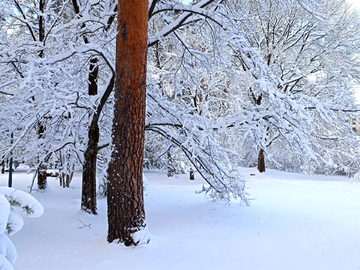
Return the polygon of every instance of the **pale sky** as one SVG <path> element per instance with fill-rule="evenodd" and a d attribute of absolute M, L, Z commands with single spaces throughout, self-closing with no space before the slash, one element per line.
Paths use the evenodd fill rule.
<path fill-rule="evenodd" d="M 348 0 L 349 3 L 353 3 L 353 5 L 357 5 L 355 6 L 360 7 L 360 0 Z"/>

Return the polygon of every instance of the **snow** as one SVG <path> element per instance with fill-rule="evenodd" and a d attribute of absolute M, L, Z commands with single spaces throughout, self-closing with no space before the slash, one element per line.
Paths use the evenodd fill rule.
<path fill-rule="evenodd" d="M 24 229 L 9 238 L 17 248 L 18 256 L 14 268 L 24 270 L 53 270 L 74 269 L 78 270 L 113 269 L 157 270 L 162 269 L 180 270 L 210 269 L 217 270 L 226 269 L 271 270 L 292 269 L 323 270 L 347 270 L 360 269 L 360 229 L 360 185 L 345 177 L 336 176 L 318 176 L 288 173 L 270 170 L 261 175 L 254 170 L 240 168 L 241 172 L 247 181 L 247 186 L 252 199 L 249 207 L 233 202 L 229 205 L 223 202 L 210 201 L 194 193 L 205 183 L 197 174 L 195 181 L 188 180 L 188 175 L 182 175 L 177 178 L 170 178 L 153 171 L 144 171 L 149 183 L 145 204 L 147 217 L 147 227 L 151 236 L 150 244 L 132 248 L 128 248 L 121 244 L 108 244 L 106 238 L 107 225 L 106 214 L 106 198 L 98 201 L 98 216 L 93 216 L 79 211 L 81 183 L 79 174 L 75 175 L 71 188 L 66 189 L 60 188 L 55 178 L 49 178 L 49 191 L 44 193 L 36 192 L 31 193 L 45 208 L 44 214 L 37 219 L 25 219 Z M 15 171 L 13 183 L 14 187 L 26 191 L 32 176 Z M 0 175 L 0 185 L 7 185 L 7 175 Z"/>
<path fill-rule="evenodd" d="M 5 197 L 4 195 L 0 194 L 0 235 L 4 233 L 6 229 L 7 225 L 7 223 L 10 213 L 10 205 L 8 201 Z"/>
<path fill-rule="evenodd" d="M 13 201 L 20 205 L 15 205 L 22 208 L 31 217 L 38 217 L 42 215 L 44 210 L 42 205 L 35 199 L 30 195 L 20 190 L 17 190 L 13 188 L 3 187 L 5 186 L 0 186 L 0 194 L 3 194 L 9 201 Z"/>
<path fill-rule="evenodd" d="M 23 191 L 4 186 L 0 186 L 0 270 L 12 270 L 17 257 L 17 252 L 15 247 L 7 235 L 11 236 L 22 229 L 24 222 L 22 216 L 16 211 L 16 207 L 21 208 L 25 211 L 27 215 L 35 217 L 39 217 L 43 212 L 43 208 L 35 198 Z"/>
<path fill-rule="evenodd" d="M 4 255 L 0 254 L 0 269 L 3 270 L 12 270 L 14 269 L 11 263 L 6 259 Z"/>
<path fill-rule="evenodd" d="M 5 259 L 0 260 L 0 268 L 1 270 L 5 269 L 4 270 L 12 269 L 13 268 L 9 267 L 9 262 L 10 264 L 10 265 L 15 263 L 16 262 L 17 252 L 16 254 L 16 249 L 11 241 L 5 234 L 1 234 L 0 237 L 0 256 L 5 257 Z"/>

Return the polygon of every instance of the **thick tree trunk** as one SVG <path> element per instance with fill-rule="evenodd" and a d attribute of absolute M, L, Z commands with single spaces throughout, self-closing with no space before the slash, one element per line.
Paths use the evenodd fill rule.
<path fill-rule="evenodd" d="M 265 161 L 264 150 L 262 149 L 260 149 L 258 156 L 258 162 L 257 166 L 258 170 L 260 173 L 265 172 Z"/>
<path fill-rule="evenodd" d="M 148 1 L 140 0 L 118 0 L 118 26 L 116 60 L 115 100 L 114 105 L 114 117 L 112 131 L 112 142 L 113 148 L 112 157 L 108 169 L 108 242 L 116 240 L 128 246 L 141 244 L 145 239 L 140 239 L 135 233 L 139 234 L 146 227 L 143 194 L 143 183 L 142 179 L 143 163 L 144 137 L 145 113 L 146 83 L 147 24 L 148 12 Z"/>
<path fill-rule="evenodd" d="M 96 199 L 96 169 L 97 149 L 99 138 L 99 130 L 98 126 L 97 121 L 92 121 L 91 125 L 88 132 L 88 143 L 87 148 L 84 155 L 84 160 L 82 176 L 82 190 L 81 209 L 86 212 L 96 215 L 97 206 Z"/>

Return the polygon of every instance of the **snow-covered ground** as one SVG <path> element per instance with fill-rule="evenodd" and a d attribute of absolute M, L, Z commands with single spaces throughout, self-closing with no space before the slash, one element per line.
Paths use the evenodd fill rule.
<path fill-rule="evenodd" d="M 46 208 L 42 217 L 34 219 L 24 217 L 24 229 L 10 237 L 18 251 L 18 258 L 14 268 L 18 270 L 93 270 L 104 269 L 163 270 L 221 269 L 276 270 L 355 270 L 360 269 L 360 184 L 352 183 L 350 179 L 343 177 L 312 176 L 286 173 L 270 170 L 260 175 L 253 169 L 243 169 L 243 173 L 248 181 L 249 192 L 254 199 L 249 207 L 235 203 L 227 205 L 223 202 L 212 202 L 194 193 L 204 183 L 199 177 L 194 181 L 187 180 L 187 175 L 176 178 L 168 178 L 155 172 L 144 172 L 150 183 L 146 204 L 148 227 L 152 236 L 150 244 L 133 249 L 117 244 L 108 244 L 106 240 L 107 223 L 106 216 L 106 199 L 99 200 L 99 216 L 91 216 L 80 212 L 80 175 L 77 174 L 70 189 L 60 188 L 54 178 L 50 178 L 49 183 L 50 190 L 44 193 L 31 193 Z M 15 173 L 13 183 L 14 188 L 26 190 L 31 180 L 31 176 L 21 173 Z M 7 175 L 0 175 L 0 185 L 7 185 Z M 249 173 L 256 173 L 255 177 Z"/>

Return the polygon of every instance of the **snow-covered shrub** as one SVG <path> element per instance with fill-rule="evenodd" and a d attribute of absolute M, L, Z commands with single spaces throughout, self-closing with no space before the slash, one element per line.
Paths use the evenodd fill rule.
<path fill-rule="evenodd" d="M 41 204 L 34 198 L 29 194 L 22 191 L 11 188 L 1 186 L 0 189 L 0 270 L 12 270 L 17 256 L 16 248 L 8 237 L 18 232 L 22 228 L 24 223 L 22 218 L 19 213 L 16 212 L 16 208 L 20 208 L 27 213 L 28 216 L 33 217 L 40 217 L 43 213 L 43 208 Z"/>

